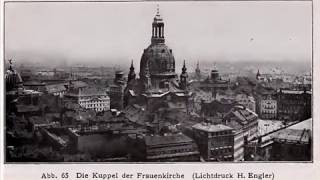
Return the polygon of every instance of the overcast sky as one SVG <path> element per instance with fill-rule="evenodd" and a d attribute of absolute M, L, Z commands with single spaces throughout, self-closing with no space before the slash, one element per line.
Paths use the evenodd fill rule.
<path fill-rule="evenodd" d="M 165 22 L 165 33 L 166 43 L 173 51 L 178 67 L 185 58 L 188 64 L 193 65 L 198 61 L 227 61 L 231 62 L 240 61 L 276 61 L 311 62 L 312 22 L 311 2 L 232 2 L 160 2 L 160 12 Z M 132 58 L 137 67 L 143 51 L 150 43 L 152 22 L 157 7 L 155 2 L 119 3 L 106 2 L 102 3 L 45 3 L 5 3 L 5 58 L 14 58 L 18 62 L 32 60 L 40 63 L 45 62 L 55 63 L 66 62 L 100 65 L 129 64 Z"/>

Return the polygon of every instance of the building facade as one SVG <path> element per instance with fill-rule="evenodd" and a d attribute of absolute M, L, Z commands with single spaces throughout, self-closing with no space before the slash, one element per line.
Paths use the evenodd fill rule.
<path fill-rule="evenodd" d="M 103 89 L 89 88 L 86 88 L 82 89 L 71 89 L 65 94 L 64 98 L 65 98 L 72 101 L 77 103 L 83 108 L 93 110 L 97 112 L 106 111 L 110 109 L 110 99 L 106 92 L 107 91 L 101 90 Z"/>
<path fill-rule="evenodd" d="M 146 161 L 165 162 L 177 162 L 200 161 L 200 158 L 198 148 L 195 142 L 190 138 L 182 134 L 174 134 L 176 135 L 162 136 L 145 136 L 144 140 L 145 146 L 145 157 Z"/>
<path fill-rule="evenodd" d="M 307 90 L 302 91 L 294 90 L 284 90 L 280 89 L 277 93 L 278 109 L 278 119 L 286 122 L 289 121 L 301 121 L 306 119 L 311 118 L 311 109 L 312 111 L 311 103 L 311 99 L 312 95 L 311 91 L 305 91 Z"/>
<path fill-rule="evenodd" d="M 262 94 L 260 97 L 258 106 L 259 110 L 259 117 L 262 119 L 277 119 L 277 114 L 278 106 L 277 98 L 276 94 L 270 93 L 266 93 L 268 94 Z"/>
<path fill-rule="evenodd" d="M 194 132 L 194 138 L 199 148 L 200 153 L 204 160 L 209 161 L 233 161 L 234 149 L 234 134 L 233 129 L 229 127 L 222 124 L 216 124 L 216 125 L 209 123 L 200 123 L 196 124 L 192 127 Z"/>

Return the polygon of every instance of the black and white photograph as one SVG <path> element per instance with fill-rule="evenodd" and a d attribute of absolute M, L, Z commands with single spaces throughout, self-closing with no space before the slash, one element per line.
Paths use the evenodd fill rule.
<path fill-rule="evenodd" d="M 186 1 L 66 2 L 6 1 L 4 5 L 3 17 L 4 33 L 3 62 L 4 100 L 3 105 L 4 163 L 11 164 L 42 163 L 127 163 L 187 163 L 206 164 L 225 163 L 242 164 L 263 162 L 268 163 L 278 162 L 313 163 L 313 24 L 312 1 Z"/>

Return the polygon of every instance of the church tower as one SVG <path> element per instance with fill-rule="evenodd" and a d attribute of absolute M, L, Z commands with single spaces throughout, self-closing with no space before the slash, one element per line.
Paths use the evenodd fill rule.
<path fill-rule="evenodd" d="M 197 68 L 196 66 L 195 72 L 196 78 L 198 81 L 201 80 L 201 73 L 199 65 L 199 60 L 197 63 Z"/>
<path fill-rule="evenodd" d="M 159 7 L 155 16 L 153 19 L 152 26 L 151 39 L 151 43 L 144 51 L 141 58 L 140 65 L 140 71 L 139 76 L 141 80 L 146 81 L 147 79 L 146 68 L 148 68 L 149 76 L 151 80 L 151 85 L 152 89 L 167 89 L 165 86 L 171 82 L 176 81 L 177 74 L 175 72 L 175 61 L 172 50 L 165 44 L 164 29 L 164 22 L 161 16 L 160 16 Z M 146 83 L 148 82 L 143 82 Z"/>
<path fill-rule="evenodd" d="M 136 77 L 135 71 L 134 70 L 133 61 L 132 59 L 130 70 L 128 76 L 127 83 L 131 82 L 130 81 L 135 79 Z"/>
<path fill-rule="evenodd" d="M 258 71 L 256 75 L 256 79 L 259 80 L 261 75 L 259 71 L 259 68 Z"/>
<path fill-rule="evenodd" d="M 188 89 L 187 88 L 187 77 L 188 79 L 187 69 L 185 63 L 185 59 L 184 62 L 182 69 L 182 72 L 180 76 L 180 88 L 184 90 Z"/>

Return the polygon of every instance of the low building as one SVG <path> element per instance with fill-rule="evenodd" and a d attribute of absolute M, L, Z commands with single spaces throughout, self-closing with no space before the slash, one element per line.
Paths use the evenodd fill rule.
<path fill-rule="evenodd" d="M 175 135 L 161 136 L 145 136 L 144 139 L 144 157 L 146 161 L 167 162 L 181 162 L 200 161 L 200 158 L 198 148 L 194 141 L 190 138 L 182 134 L 173 134 Z"/>
<path fill-rule="evenodd" d="M 222 124 L 216 124 L 216 125 L 209 123 L 203 123 L 205 122 L 196 124 L 192 127 L 194 132 L 194 137 L 197 144 L 198 145 L 201 156 L 207 161 L 233 161 L 234 149 L 234 134 L 233 129 L 229 127 Z"/>
<path fill-rule="evenodd" d="M 223 120 L 223 124 L 230 127 L 234 129 L 235 132 L 234 137 L 234 160 L 237 161 L 243 161 L 244 159 L 244 146 L 248 141 L 252 140 L 257 137 L 258 131 L 258 118 L 257 114 L 242 105 L 236 105 L 238 106 L 234 106 L 224 117 Z"/>

